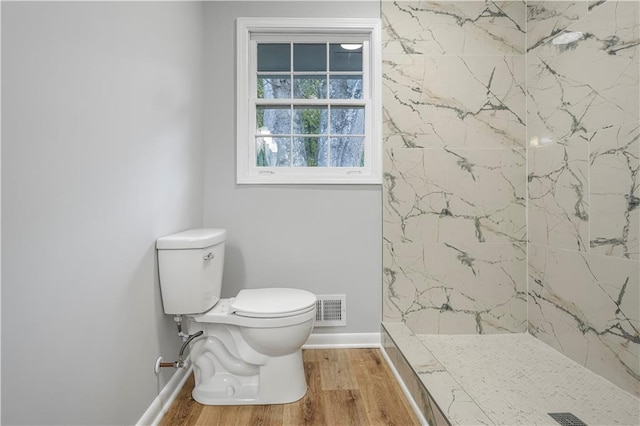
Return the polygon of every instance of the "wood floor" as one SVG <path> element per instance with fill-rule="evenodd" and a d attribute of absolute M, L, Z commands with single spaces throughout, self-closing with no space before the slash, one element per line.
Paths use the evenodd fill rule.
<path fill-rule="evenodd" d="M 193 400 L 191 394 L 194 384 L 193 374 L 188 380 L 178 396 L 161 422 L 160 426 L 177 425 L 219 425 L 223 426 L 266 425 L 326 425 L 330 426 L 357 425 L 420 425 L 418 420 L 408 403 L 379 349 L 324 349 L 320 350 L 303 350 L 303 356 L 308 388 L 307 395 L 295 403 L 276 405 L 241 406 L 204 406 Z"/>

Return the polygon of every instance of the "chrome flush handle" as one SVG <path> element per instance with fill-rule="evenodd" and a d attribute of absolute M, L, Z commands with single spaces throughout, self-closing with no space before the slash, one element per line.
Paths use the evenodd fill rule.
<path fill-rule="evenodd" d="M 212 259 L 214 258 L 214 254 L 211 252 L 210 252 L 204 256 L 203 259 L 207 261 Z"/>

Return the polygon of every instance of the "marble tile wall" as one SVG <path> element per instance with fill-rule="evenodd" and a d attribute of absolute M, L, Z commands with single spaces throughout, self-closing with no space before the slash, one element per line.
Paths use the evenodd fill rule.
<path fill-rule="evenodd" d="M 640 74 L 639 57 L 640 3 L 623 1 L 589 2 L 531 1 L 527 3 L 528 30 L 527 57 L 528 202 L 529 274 L 528 288 L 529 332 L 571 358 L 634 394 L 640 396 L 640 134 L 639 126 Z M 572 31 L 583 33 L 577 41 L 564 45 L 554 44 L 553 37 Z"/>
<path fill-rule="evenodd" d="M 404 322 L 416 333 L 477 333 L 524 332 L 526 328 L 526 134 L 525 44 L 526 4 L 518 1 L 484 2 L 473 1 L 437 2 L 414 1 L 382 1 L 383 32 L 384 200 L 384 320 Z"/>
<path fill-rule="evenodd" d="M 639 39 L 640 3 L 633 1 L 383 1 L 382 5 L 383 33 L 384 225 L 384 321 L 405 323 L 417 334 L 476 334 L 526 331 L 632 393 L 640 396 L 640 242 Z M 569 31 L 582 31 L 580 40 L 566 45 L 554 45 L 553 38 Z"/>

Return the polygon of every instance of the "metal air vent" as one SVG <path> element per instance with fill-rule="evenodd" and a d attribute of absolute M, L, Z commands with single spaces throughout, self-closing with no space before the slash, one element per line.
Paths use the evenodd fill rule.
<path fill-rule="evenodd" d="M 346 326 L 346 295 L 317 295 L 315 327 L 332 326 Z"/>

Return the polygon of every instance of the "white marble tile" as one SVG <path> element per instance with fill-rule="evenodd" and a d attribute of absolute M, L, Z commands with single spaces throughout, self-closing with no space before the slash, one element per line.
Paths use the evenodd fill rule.
<path fill-rule="evenodd" d="M 596 256 L 585 253 L 548 248 L 531 244 L 529 248 L 529 331 L 573 360 L 606 378 L 629 392 L 640 396 L 640 268 L 638 262 L 607 256 Z"/>
<path fill-rule="evenodd" d="M 449 423 L 453 425 L 490 425 L 494 424 L 467 392 L 464 389 L 452 376 L 445 368 L 440 371 L 419 374 L 420 379 L 438 405 L 443 411 Z"/>
<path fill-rule="evenodd" d="M 522 242 L 525 238 L 525 195 L 524 157 L 523 152 L 503 149 L 497 150 L 449 150 L 395 149 L 385 151 L 384 166 L 385 171 L 384 196 L 384 237 L 392 241 L 456 242 L 460 241 L 493 242 Z"/>
<path fill-rule="evenodd" d="M 524 239 L 529 238 L 528 315 L 531 333 L 581 364 L 636 395 L 640 395 L 640 266 L 638 259 L 640 232 L 637 123 L 640 66 L 638 53 L 640 2 L 592 1 L 528 1 L 528 68 L 523 69 L 525 2 L 382 1 L 384 47 L 383 124 L 385 153 L 383 198 L 384 274 L 383 319 L 406 323 L 419 333 L 494 333 L 523 330 L 527 321 L 526 274 Z M 426 386 L 454 424 L 555 424 L 546 412 L 570 410 L 588 424 L 627 424 L 640 424 L 639 413 L 628 407 L 639 402 L 605 381 L 580 368 L 566 378 L 566 360 L 525 341 L 511 346 L 508 340 L 487 347 L 451 342 L 441 360 L 422 348 L 411 332 L 404 346 Z M 525 121 L 528 125 L 528 237 L 524 217 L 524 161 Z M 583 31 L 584 38 L 563 48 L 552 44 L 551 39 L 563 31 Z M 461 376 L 452 376 L 450 361 L 461 363 Z M 524 112 L 526 82 L 528 111 Z"/>
<path fill-rule="evenodd" d="M 482 424 L 488 425 L 492 424 L 489 419 L 466 392 L 423 344 L 419 338 L 403 323 L 384 323 L 384 327 L 392 338 L 394 343 L 410 365 L 414 373 L 419 379 L 422 386 L 428 393 L 432 401 L 425 411 L 432 409 L 435 415 L 442 413 L 446 418 L 446 422 L 455 425 Z M 420 399 L 425 399 L 420 395 L 416 395 Z M 445 424 L 445 422 L 438 422 L 435 424 Z M 412 393 L 418 393 L 417 389 Z"/>
<path fill-rule="evenodd" d="M 640 128 L 637 122 L 623 127 L 605 129 L 590 136 L 589 140 L 590 214 L 589 222 L 590 234 L 590 252 L 630 259 L 640 260 Z"/>
<path fill-rule="evenodd" d="M 528 52 L 545 43 L 552 39 L 573 23 L 585 17 L 588 12 L 588 3 L 582 0 L 578 1 L 546 1 L 527 1 L 527 50 Z"/>
<path fill-rule="evenodd" d="M 529 140 L 560 140 L 578 134 L 583 134 L 637 120 L 640 111 L 638 98 L 640 69 L 638 49 L 640 41 L 638 15 L 639 2 L 618 2 L 612 1 L 601 5 L 583 19 L 570 26 L 566 30 L 583 32 L 583 36 L 580 40 L 564 45 L 555 45 L 549 41 L 541 45 L 527 55 L 528 67 L 527 87 L 529 96 L 527 128 Z"/>
<path fill-rule="evenodd" d="M 405 323 L 407 315 L 422 308 L 417 302 L 417 291 L 426 285 L 424 274 L 421 274 L 422 264 L 423 248 L 421 244 L 402 244 L 385 241 L 383 256 L 383 321 Z"/>
<path fill-rule="evenodd" d="M 523 245 L 482 243 L 435 244 L 410 244 L 396 243 L 389 247 L 390 252 L 385 254 L 385 320 L 394 320 L 404 322 L 416 333 L 476 333 L 521 332 L 526 329 L 526 257 Z"/>
<path fill-rule="evenodd" d="M 525 1 L 441 1 L 437 2 L 419 1 L 385 1 L 381 2 L 383 26 L 383 47 L 388 53 L 423 54 L 518 54 L 524 52 L 525 34 Z"/>
<path fill-rule="evenodd" d="M 435 136 L 435 129 L 427 123 L 427 117 L 422 116 L 419 106 L 421 102 L 425 68 L 425 59 L 423 55 L 384 55 L 383 62 L 383 88 L 382 92 L 383 98 L 383 141 L 385 147 L 404 147 L 409 148 L 425 146 Z"/>
<path fill-rule="evenodd" d="M 525 138 L 525 65 L 524 56 L 447 56 L 396 55 L 385 54 L 383 69 L 383 99 L 385 148 L 410 148 L 414 147 L 437 148 L 524 148 Z"/>
<path fill-rule="evenodd" d="M 571 412 L 588 425 L 638 424 L 640 417 L 640 403 L 637 398 L 622 390 L 606 380 L 573 362 L 556 351 L 528 334 L 509 334 L 505 335 L 473 336 L 418 335 L 427 350 L 440 361 L 452 378 L 490 419 L 491 424 L 508 425 L 557 424 L 548 416 L 548 412 Z M 443 383 L 443 387 L 452 388 L 452 385 Z"/>
<path fill-rule="evenodd" d="M 529 181 L 528 226 L 529 242 L 568 249 L 584 251 L 588 250 L 589 242 L 588 230 L 589 210 L 588 166 L 588 143 L 584 138 L 576 137 L 561 142 L 530 146 L 528 153 Z"/>

